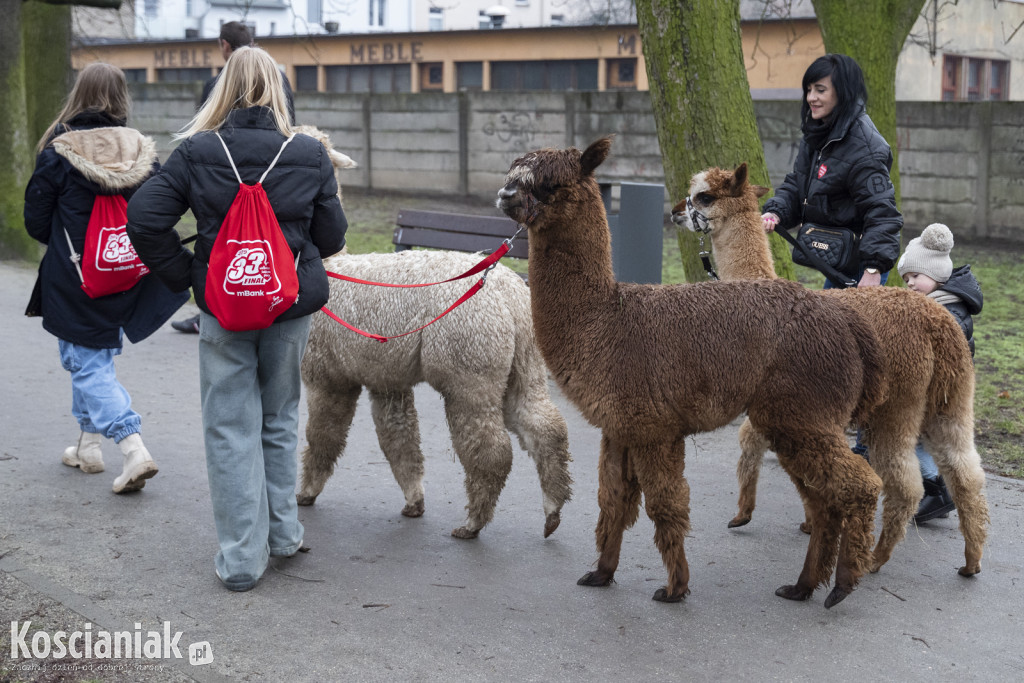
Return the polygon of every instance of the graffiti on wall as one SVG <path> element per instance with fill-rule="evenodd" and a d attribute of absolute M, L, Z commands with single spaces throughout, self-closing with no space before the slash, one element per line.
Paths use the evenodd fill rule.
<path fill-rule="evenodd" d="M 537 133 L 534 115 L 523 112 L 517 112 L 510 114 L 504 113 L 492 116 L 490 120 L 484 125 L 482 131 L 485 135 L 495 137 L 504 144 L 517 151 L 529 151 Z"/>

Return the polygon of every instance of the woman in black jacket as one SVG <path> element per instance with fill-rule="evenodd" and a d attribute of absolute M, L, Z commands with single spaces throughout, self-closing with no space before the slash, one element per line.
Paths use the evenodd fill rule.
<path fill-rule="evenodd" d="M 883 284 L 899 256 L 902 216 L 896 207 L 894 188 L 889 175 L 893 160 L 890 148 L 865 111 L 867 94 L 862 71 L 852 58 L 839 54 L 826 54 L 813 62 L 804 74 L 802 84 L 804 95 L 801 111 L 803 137 L 794 166 L 772 198 L 765 203 L 762 217 L 765 230 L 769 233 L 776 228 L 790 229 L 805 223 L 848 230 L 859 236 L 859 269 L 851 274 L 861 287 Z M 832 281 L 826 280 L 825 288 L 833 286 Z"/>
<path fill-rule="evenodd" d="M 47 246 L 39 270 L 39 277 L 27 315 L 42 316 L 43 328 L 58 338 L 62 366 L 71 373 L 72 409 L 81 431 L 77 444 L 66 449 L 61 461 L 90 474 L 105 471 L 100 445 L 105 437 L 115 441 L 124 455 L 123 471 L 113 482 L 114 493 L 140 490 L 159 469 L 140 438 L 141 418 L 131 407 L 131 397 L 115 376 L 114 358 L 122 351 L 122 334 L 136 344 L 157 330 L 189 297 L 171 292 L 141 267 L 136 267 L 127 289 L 94 298 L 82 288 L 91 263 L 99 274 L 131 268 L 136 259 L 122 239 L 123 213 L 116 225 L 107 224 L 102 234 L 114 252 L 112 262 L 101 259 L 107 249 L 86 251 L 86 235 L 94 205 L 99 201 L 122 201 L 115 196 L 129 197 L 159 166 L 153 141 L 126 125 L 131 102 L 123 71 L 109 64 L 93 63 L 82 69 L 64 107 L 40 141 L 36 166 L 25 192 L 24 219 L 28 234 Z"/>
<path fill-rule="evenodd" d="M 140 257 L 173 291 L 191 289 L 201 310 L 199 349 L 201 402 L 209 483 L 220 549 L 215 558 L 216 574 L 228 589 L 242 591 L 252 588 L 263 574 L 270 556 L 292 556 L 302 547 L 303 527 L 298 520 L 294 490 L 297 476 L 298 406 L 300 394 L 300 364 L 310 329 L 310 316 L 328 300 L 328 280 L 321 260 L 342 249 L 347 227 L 330 158 L 322 144 L 307 136 L 293 134 L 287 112 L 280 73 L 272 58 L 260 48 L 242 47 L 233 52 L 207 103 L 178 137 L 183 139 L 158 175 L 142 186 L 128 206 L 128 232 Z M 298 298 L 265 329 L 229 332 L 212 313 L 206 298 L 207 271 L 216 238 L 242 184 L 255 184 L 272 165 L 262 184 L 294 260 L 298 278 Z M 196 219 L 198 236 L 194 254 L 184 248 L 173 226 L 189 208 Z"/>

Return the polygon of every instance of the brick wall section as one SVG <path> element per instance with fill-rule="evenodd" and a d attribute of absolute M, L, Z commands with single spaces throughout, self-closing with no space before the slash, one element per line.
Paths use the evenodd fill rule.
<path fill-rule="evenodd" d="M 491 92 L 364 95 L 301 93 L 296 95 L 297 122 L 315 125 L 329 133 L 335 146 L 357 160 L 361 167 L 343 174 L 346 186 L 480 196 L 482 201 L 492 201 L 513 158 L 539 147 L 585 146 L 602 134 L 617 134 L 613 154 L 598 172 L 601 181 L 664 182 L 660 150 L 647 92 Z M 906 102 L 897 106 L 902 202 L 908 234 L 916 234 L 930 222 L 945 222 L 964 239 L 1000 239 L 1024 243 L 1024 126 L 1024 102 L 974 103 Z M 170 136 L 192 117 L 202 84 L 132 84 L 134 103 L 133 125 L 155 138 L 163 159 L 174 146 Z M 772 184 L 778 184 L 793 165 L 799 137 L 799 103 L 791 101 L 756 101 L 755 108 Z M 666 197 L 666 211 L 675 198 Z"/>

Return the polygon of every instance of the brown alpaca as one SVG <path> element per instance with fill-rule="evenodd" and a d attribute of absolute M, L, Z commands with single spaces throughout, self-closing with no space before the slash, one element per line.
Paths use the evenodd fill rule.
<path fill-rule="evenodd" d="M 642 494 L 668 574 L 668 583 L 654 594 L 654 600 L 676 602 L 689 593 L 689 572 L 683 544 L 689 529 L 689 487 L 683 475 L 685 437 L 724 426 L 745 410 L 780 455 L 779 459 L 808 502 L 814 525 L 804 565 L 796 584 L 779 587 L 777 596 L 804 601 L 836 571 L 835 586 L 824 602 L 829 608 L 847 596 L 870 566 L 874 513 L 881 482 L 865 461 L 851 453 L 843 433 L 852 413 L 869 410 L 884 390 L 879 351 L 867 323 L 850 309 L 786 281 L 653 285 L 615 282 L 612 269 L 609 228 L 594 171 L 609 154 L 611 139 L 606 137 L 581 150 L 541 149 L 513 161 L 496 204 L 508 215 L 529 228 L 529 275 L 534 327 L 542 355 L 563 392 L 602 433 L 599 475 L 596 569 L 580 578 L 580 585 L 605 586 L 611 583 L 618 565 L 623 532 L 636 521 Z"/>
<path fill-rule="evenodd" d="M 958 324 L 940 304 L 909 290 L 881 287 L 823 290 L 821 296 L 845 303 L 862 315 L 875 331 L 884 357 L 889 396 L 861 423 L 872 463 L 884 483 L 883 529 L 874 552 L 872 571 L 878 571 L 901 540 L 924 492 L 914 447 L 920 435 L 947 482 L 959 513 L 960 527 L 965 540 L 965 564 L 958 572 L 965 577 L 978 573 L 989 520 L 984 490 L 985 479 L 973 438 L 974 369 L 967 344 Z M 733 171 L 710 169 L 693 177 L 690 196 L 694 209 L 705 216 L 718 272 L 724 280 L 776 279 L 767 237 L 762 228 L 758 200 L 768 189 L 748 183 L 745 163 Z M 755 505 L 757 478 L 768 441 L 746 420 L 739 431 L 742 453 L 737 469 L 740 484 L 739 513 L 729 524 L 730 528 L 749 523 Z M 694 228 L 682 202 L 673 210 L 673 221 Z"/>

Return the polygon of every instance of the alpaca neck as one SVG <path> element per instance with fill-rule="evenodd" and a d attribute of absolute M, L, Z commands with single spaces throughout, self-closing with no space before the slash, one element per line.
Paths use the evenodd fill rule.
<path fill-rule="evenodd" d="M 755 214 L 742 214 L 725 219 L 723 224 L 714 226 L 711 238 L 717 273 L 724 280 L 774 279 L 776 275 L 768 239 L 761 226 L 760 217 Z"/>
<path fill-rule="evenodd" d="M 613 275 L 609 230 L 603 204 L 595 186 L 592 198 L 584 202 L 567 202 L 548 208 L 530 229 L 529 279 L 534 321 L 539 344 L 550 363 L 549 353 L 564 355 L 566 343 L 577 338 L 581 329 L 596 333 L 595 325 L 603 318 L 600 312 L 615 299 L 617 284 Z"/>

